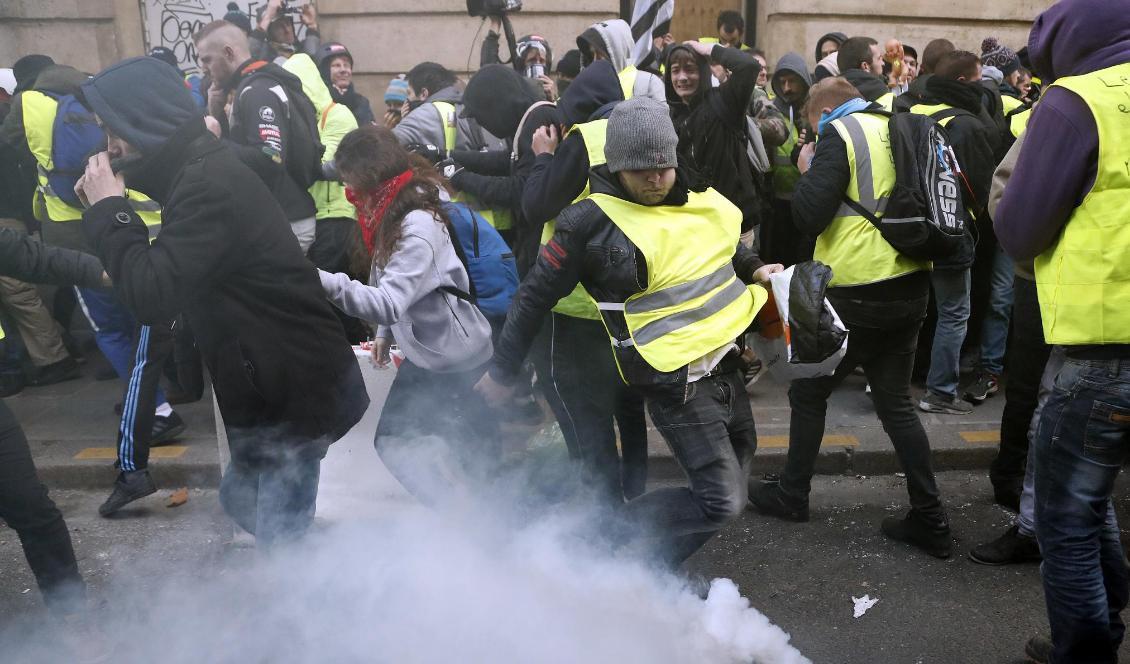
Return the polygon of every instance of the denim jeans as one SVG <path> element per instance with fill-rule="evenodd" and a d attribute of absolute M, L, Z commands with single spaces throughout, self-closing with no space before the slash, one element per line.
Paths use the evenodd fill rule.
<path fill-rule="evenodd" d="M 1020 534 L 1035 537 L 1036 520 L 1035 511 L 1035 471 L 1036 465 L 1034 458 L 1035 445 L 1028 445 L 1027 460 L 1020 503 L 1020 510 L 1017 523 Z M 1029 440 L 1035 440 L 1043 408 L 1051 394 L 1056 377 L 1063 366 L 1066 358 L 1063 347 L 1054 347 L 1049 356 L 1039 386 L 1037 404 L 1030 419 L 1028 432 Z"/>
<path fill-rule="evenodd" d="M 988 307 L 982 325 L 980 343 L 980 359 L 979 366 L 982 370 L 999 376 L 1003 371 L 1013 300 L 1014 265 L 1012 259 L 998 246 L 995 251 L 990 276 Z"/>
<path fill-rule="evenodd" d="M 700 379 L 685 386 L 645 388 L 650 416 L 688 478 L 688 486 L 656 489 L 628 502 L 625 508 L 626 515 L 633 523 L 644 527 L 649 541 L 658 541 L 658 554 L 671 564 L 679 564 L 695 552 L 727 523 L 740 515 L 747 502 L 749 473 L 757 442 L 752 411 L 740 372 L 730 371 Z"/>
<path fill-rule="evenodd" d="M 1126 629 L 1119 613 L 1127 606 L 1130 582 L 1111 499 L 1114 483 L 1130 449 L 1130 357 L 1119 360 L 1079 360 L 1069 356 L 1055 379 L 1053 389 L 1042 411 L 1035 442 L 1036 532 L 1043 556 L 1042 575 L 1054 649 L 1052 661 L 1060 664 L 1115 662 Z"/>
<path fill-rule="evenodd" d="M 927 384 L 928 390 L 937 395 L 956 398 L 959 381 L 961 348 L 966 335 L 970 309 L 970 269 L 959 270 L 937 269 L 930 274 L 936 302 L 937 320 L 932 346 Z"/>
<path fill-rule="evenodd" d="M 877 414 L 896 451 L 896 455 L 905 474 L 912 508 L 928 520 L 942 522 L 945 517 L 933 471 L 929 441 L 911 399 L 909 391 L 918 333 L 925 313 L 927 298 L 904 302 L 882 302 L 840 301 L 830 298 L 849 330 L 848 351 L 833 376 L 794 380 L 789 389 L 791 419 L 788 458 L 780 480 L 782 490 L 793 497 L 807 499 L 824 432 L 828 398 L 836 387 L 859 366 L 863 367 L 871 388 Z"/>

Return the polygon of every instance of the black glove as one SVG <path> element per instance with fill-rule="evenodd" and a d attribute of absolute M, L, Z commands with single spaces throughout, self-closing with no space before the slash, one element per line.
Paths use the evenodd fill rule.
<path fill-rule="evenodd" d="M 442 176 L 449 180 L 453 180 L 457 175 L 463 171 L 463 167 L 458 164 L 453 158 L 447 158 L 435 164 L 435 167 Z"/>
<path fill-rule="evenodd" d="M 448 156 L 446 152 L 434 145 L 413 143 L 406 146 L 408 151 L 419 155 L 430 161 L 434 165 L 445 160 Z"/>

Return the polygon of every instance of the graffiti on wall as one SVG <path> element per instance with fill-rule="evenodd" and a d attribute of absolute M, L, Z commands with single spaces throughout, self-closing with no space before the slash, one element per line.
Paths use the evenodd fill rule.
<path fill-rule="evenodd" d="M 158 45 L 170 49 L 175 55 L 181 69 L 186 73 L 196 73 L 200 71 L 192 38 L 199 29 L 213 21 L 222 19 L 227 12 L 231 0 L 140 0 L 146 51 Z M 267 0 L 242 0 L 236 3 L 240 11 L 251 17 L 252 26 L 256 23 L 260 13 L 267 4 Z M 299 8 L 311 0 L 289 0 L 285 3 L 299 39 L 303 37 L 304 29 L 299 18 Z"/>

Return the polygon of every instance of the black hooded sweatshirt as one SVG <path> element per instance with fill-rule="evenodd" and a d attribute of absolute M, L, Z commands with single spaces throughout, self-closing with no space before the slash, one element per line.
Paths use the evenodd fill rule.
<path fill-rule="evenodd" d="M 529 223 L 538 227 L 553 219 L 582 192 L 589 178 L 590 165 L 584 138 L 578 133 L 572 133 L 563 138 L 554 153 L 548 153 L 537 156 L 522 197 L 523 214 Z M 562 126 L 567 130 L 575 125 L 607 117 L 615 105 L 624 99 L 622 89 L 616 73 L 610 62 L 602 60 L 585 67 L 569 87 L 558 103 Z"/>
<path fill-rule="evenodd" d="M 761 221 L 762 197 L 754 182 L 755 176 L 747 154 L 748 136 L 746 115 L 761 67 L 756 59 L 738 49 L 715 45 L 712 50 L 712 59 L 730 71 L 730 78 L 718 88 L 711 87 L 711 73 L 708 61 L 687 47 L 679 45 L 670 49 L 667 54 L 664 81 L 673 121 L 679 140 L 678 152 L 680 164 L 693 170 L 710 185 L 741 209 L 743 216 L 742 231 L 748 231 Z M 676 94 L 671 81 L 671 58 L 680 51 L 691 53 L 699 65 L 700 77 L 698 92 L 686 103 Z"/>
<path fill-rule="evenodd" d="M 478 202 L 489 207 L 510 210 L 514 221 L 513 249 L 520 274 L 535 260 L 542 224 L 530 224 L 522 214 L 522 194 L 535 162 L 531 147 L 533 133 L 542 126 L 560 124 L 560 115 L 555 106 L 545 101 L 540 87 L 508 66 L 495 64 L 485 66 L 470 79 L 463 95 L 464 114 L 476 120 L 487 131 L 496 136 L 505 137 L 512 150 L 488 152 L 454 151 L 452 158 L 465 168 L 450 179 L 454 187 L 475 197 Z"/>
<path fill-rule="evenodd" d="M 142 324 L 157 324 L 183 314 L 192 329 L 209 372 L 236 461 L 258 467 L 279 462 L 278 452 L 288 451 L 317 458 L 361 418 L 369 402 L 358 364 L 340 323 L 324 293 L 316 270 L 304 257 L 283 212 L 266 186 L 229 148 L 206 131 L 202 115 L 176 71 L 152 57 L 138 57 L 113 65 L 82 87 L 88 103 L 107 127 L 141 152 L 141 159 L 122 169 L 127 185 L 148 195 L 163 206 L 162 232 L 151 245 L 146 227 L 122 196 L 108 197 L 84 211 L 82 229 L 113 280 L 116 294 Z"/>

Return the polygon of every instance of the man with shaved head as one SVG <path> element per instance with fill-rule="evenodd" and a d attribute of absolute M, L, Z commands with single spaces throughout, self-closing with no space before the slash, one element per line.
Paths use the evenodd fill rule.
<path fill-rule="evenodd" d="M 295 178 L 296 169 L 305 166 L 311 136 L 298 124 L 304 121 L 295 106 L 306 101 L 299 78 L 275 64 L 252 58 L 247 35 L 238 27 L 225 21 L 216 21 L 203 27 L 194 37 L 198 61 L 213 81 L 208 93 L 208 117 L 204 120 L 214 134 L 230 143 L 242 161 L 262 179 L 282 208 L 305 253 L 314 241 L 316 206 L 306 187 Z"/>

